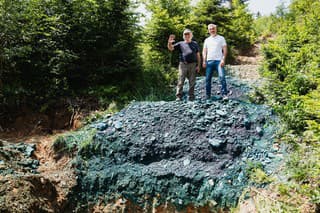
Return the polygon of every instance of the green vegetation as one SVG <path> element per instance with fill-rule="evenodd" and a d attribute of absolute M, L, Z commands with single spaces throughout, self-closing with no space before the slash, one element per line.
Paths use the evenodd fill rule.
<path fill-rule="evenodd" d="M 83 128 L 80 130 L 75 132 L 69 133 L 63 135 L 59 135 L 55 140 L 52 146 L 52 147 L 56 154 L 57 159 L 61 156 L 65 155 L 69 156 L 73 156 L 78 149 L 85 149 L 89 146 L 90 146 L 93 140 L 93 138 L 96 132 L 96 129 Z"/>
<path fill-rule="evenodd" d="M 189 0 L 142 0 L 151 16 L 144 27 L 138 25 L 139 15 L 134 11 L 136 4 L 129 0 L 0 0 L 0 115 L 27 107 L 46 112 L 50 104 L 57 101 L 62 97 L 90 96 L 98 98 L 101 105 L 109 106 L 110 113 L 116 111 L 122 106 L 133 99 L 150 101 L 171 99 L 172 89 L 176 79 L 177 53 L 169 53 L 166 46 L 169 34 L 176 34 L 176 40 L 182 39 L 182 30 L 189 27 L 194 33 L 194 38 L 200 45 L 208 35 L 206 25 L 213 22 L 218 25 L 218 33 L 226 37 L 231 53 L 229 63 L 234 55 L 246 51 L 254 42 L 257 36 L 270 38 L 263 48 L 264 60 L 261 73 L 267 80 L 263 88 L 256 91 L 255 96 L 258 103 L 266 102 L 273 107 L 283 120 L 285 132 L 280 140 L 290 145 L 290 155 L 287 160 L 285 172 L 288 180 L 276 180 L 274 189 L 280 194 L 278 198 L 257 200 L 261 205 L 262 212 L 267 212 L 267 205 L 271 210 L 292 211 L 302 211 L 301 206 L 320 209 L 320 37 L 320 2 L 312 0 L 293 0 L 288 10 L 281 5 L 275 14 L 254 19 L 248 12 L 245 1 L 234 0 L 230 8 L 221 6 L 221 0 L 200 0 L 197 5 L 191 5 Z M 54 143 L 54 149 L 58 154 L 73 153 L 79 146 L 84 152 L 89 145 L 95 132 L 81 130 L 75 133 L 59 136 Z M 261 183 L 269 183 L 273 178 L 267 176 L 259 166 L 249 167 L 251 179 Z M 103 115 L 95 114 L 88 118 L 89 123 Z"/>
<path fill-rule="evenodd" d="M 52 146 L 53 151 L 54 150 L 55 154 L 54 158 L 58 160 L 59 159 L 64 156 L 71 157 L 75 157 L 77 152 L 82 153 L 85 157 L 87 154 L 87 150 L 91 148 L 93 142 L 93 138 L 96 132 L 96 131 L 93 130 L 83 129 L 78 131 L 58 136 L 55 140 Z"/>
<path fill-rule="evenodd" d="M 202 43 L 207 36 L 208 36 L 207 25 L 213 22 L 218 25 L 218 33 L 222 35 L 226 38 L 228 45 L 229 52 L 228 57 L 228 61 L 229 63 L 233 61 L 235 55 L 240 52 L 244 52 L 249 49 L 254 42 L 255 38 L 255 34 L 252 27 L 253 25 L 253 19 L 252 15 L 248 13 L 246 5 L 241 1 L 237 0 L 233 1 L 231 8 L 223 7 L 220 6 L 219 0 L 201 0 L 195 8 L 192 18 L 190 20 L 190 28 L 194 30 L 199 43 Z"/>
<path fill-rule="evenodd" d="M 254 24 L 253 28 L 256 33 L 256 35 L 261 37 L 264 39 L 271 37 L 276 34 L 278 29 L 281 28 L 282 24 L 283 20 L 284 22 L 286 12 L 286 8 L 283 3 L 282 5 L 278 6 L 276 11 L 275 14 L 272 14 L 268 16 L 260 16 L 260 15 L 255 19 L 253 24 Z"/>
<path fill-rule="evenodd" d="M 137 48 L 139 29 L 137 25 L 137 15 L 132 12 L 132 3 L 128 0 L 113 1 L 87 0 L 62 1 L 58 0 L 32 0 L 28 1 L 8 0 L 0 0 L 0 27 L 1 31 L 0 56 L 0 72 L 1 86 L 0 98 L 2 107 L 21 107 L 26 105 L 37 108 L 43 103 L 63 97 L 77 94 L 96 96 L 111 100 L 118 99 L 120 94 L 125 96 L 128 91 L 136 90 L 137 82 L 141 75 L 140 63 Z"/>
<path fill-rule="evenodd" d="M 1 111 L 11 113 L 26 107 L 34 110 L 45 111 L 50 109 L 50 103 L 56 103 L 60 98 L 85 97 L 94 97 L 98 99 L 101 106 L 106 107 L 113 101 L 120 103 L 127 103 L 133 99 L 144 100 L 150 100 L 171 99 L 162 94 L 170 94 L 171 86 L 175 84 L 177 72 L 176 68 L 178 60 L 177 53 L 170 54 L 166 48 L 168 35 L 172 33 L 176 34 L 179 39 L 184 28 L 189 27 L 195 32 L 195 38 L 200 44 L 207 35 L 206 24 L 213 22 L 219 25 L 219 30 L 227 39 L 231 49 L 243 49 L 253 43 L 252 17 L 247 11 L 244 1 L 233 1 L 233 8 L 221 7 L 221 1 L 201 0 L 198 5 L 192 6 L 189 0 L 178 1 L 158 0 L 144 0 L 147 10 L 152 14 L 151 18 L 144 27 L 139 26 L 139 14 L 135 10 L 137 4 L 130 0 L 74 0 L 70 1 L 54 0 L 0 0 L 0 105 Z"/>
<path fill-rule="evenodd" d="M 182 36 L 182 32 L 186 26 L 185 25 L 185 21 L 187 20 L 191 10 L 190 1 L 188 0 L 147 0 L 145 2 L 147 10 L 152 13 L 152 17 L 146 24 L 145 28 L 143 32 L 143 41 L 142 47 L 145 66 L 146 68 L 152 67 L 156 64 L 163 67 L 163 69 L 167 69 L 167 73 L 169 70 L 170 72 L 171 58 L 177 65 L 178 59 L 176 54 L 172 58 L 167 49 L 167 42 L 169 34 L 175 34 L 178 41 Z"/>
<path fill-rule="evenodd" d="M 282 141 L 291 145 L 291 153 L 287 160 L 286 168 L 284 172 L 289 179 L 286 181 L 281 181 L 277 186 L 280 196 L 276 201 L 268 204 L 278 205 L 281 203 L 282 212 L 289 211 L 295 209 L 295 212 L 304 212 L 307 210 L 311 211 L 320 208 L 320 94 L 320 52 L 319 48 L 320 42 L 320 2 L 308 0 L 294 0 L 289 7 L 289 11 L 282 13 L 272 21 L 268 18 L 258 19 L 258 25 L 263 25 L 264 20 L 266 26 L 272 26 L 276 25 L 278 29 L 273 29 L 276 34 L 275 38 L 269 41 L 263 48 L 264 60 L 262 71 L 263 76 L 267 78 L 267 84 L 264 89 L 264 97 L 281 117 L 285 125 L 286 133 L 282 136 Z M 260 32 L 267 32 L 263 30 Z"/>
<path fill-rule="evenodd" d="M 201 46 L 206 37 L 208 37 L 207 24 L 214 23 L 218 25 L 218 33 L 222 35 L 226 38 L 230 52 L 229 57 L 229 62 L 232 62 L 233 57 L 240 52 L 243 52 L 251 47 L 255 40 L 255 33 L 253 29 L 253 17 L 248 11 L 245 1 L 236 0 L 232 2 L 232 7 L 224 7 L 220 0 L 200 0 L 195 6 L 191 6 L 189 0 L 178 1 L 176 0 L 145 0 L 148 10 L 152 13 L 152 17 L 147 23 L 143 33 L 144 37 L 142 46 L 144 57 L 144 63 L 146 68 L 155 64 L 161 65 L 165 72 L 169 72 L 168 66 L 173 67 L 177 66 L 178 60 L 177 53 L 168 54 L 167 47 L 166 48 L 168 35 L 175 34 L 177 42 L 182 40 L 182 30 L 189 27 L 193 32 L 194 38 Z"/>
<path fill-rule="evenodd" d="M 256 162 L 248 161 L 247 164 L 247 171 L 249 178 L 250 176 L 250 181 L 256 184 L 266 184 L 271 183 L 274 179 L 266 174 L 263 170 L 263 166 L 260 162 Z"/>

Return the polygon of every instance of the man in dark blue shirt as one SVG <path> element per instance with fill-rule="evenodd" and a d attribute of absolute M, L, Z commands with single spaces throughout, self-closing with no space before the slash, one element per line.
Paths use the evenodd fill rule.
<path fill-rule="evenodd" d="M 196 79 L 196 71 L 200 72 L 200 66 L 201 62 L 199 46 L 195 41 L 192 41 L 192 33 L 190 29 L 185 29 L 183 35 L 184 41 L 181 41 L 174 44 L 175 40 L 174 34 L 169 36 L 168 44 L 168 48 L 170 51 L 179 50 L 179 74 L 176 94 L 177 100 L 182 100 L 183 92 L 183 87 L 186 77 L 189 82 L 189 101 L 193 101 L 195 98 L 194 91 Z"/>

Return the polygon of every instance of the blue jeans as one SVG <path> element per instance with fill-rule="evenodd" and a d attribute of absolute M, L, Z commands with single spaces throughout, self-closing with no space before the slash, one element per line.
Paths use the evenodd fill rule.
<path fill-rule="evenodd" d="M 211 86 L 212 82 L 213 70 L 216 70 L 218 73 L 219 78 L 221 85 L 221 94 L 223 95 L 227 95 L 227 86 L 225 76 L 225 72 L 224 68 L 220 66 L 220 60 L 208 60 L 206 63 L 206 95 L 208 98 L 211 97 Z"/>

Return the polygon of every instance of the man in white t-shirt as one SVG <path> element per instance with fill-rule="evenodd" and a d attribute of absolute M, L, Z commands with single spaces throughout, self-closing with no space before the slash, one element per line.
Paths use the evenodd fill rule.
<path fill-rule="evenodd" d="M 206 98 L 209 99 L 211 98 L 211 89 L 213 70 L 217 70 L 221 86 L 221 94 L 224 99 L 228 99 L 227 94 L 228 94 L 224 67 L 227 54 L 227 45 L 224 37 L 217 34 L 217 26 L 213 24 L 209 24 L 208 29 L 210 36 L 205 39 L 204 43 L 203 52 L 202 51 L 203 57 L 203 68 L 206 68 Z"/>

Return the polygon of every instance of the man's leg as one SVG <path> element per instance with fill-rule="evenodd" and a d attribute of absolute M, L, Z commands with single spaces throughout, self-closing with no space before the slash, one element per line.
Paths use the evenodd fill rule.
<path fill-rule="evenodd" d="M 196 82 L 196 63 L 193 63 L 188 65 L 188 76 L 187 76 L 189 83 L 189 100 L 192 101 L 195 99 L 194 91 Z"/>
<path fill-rule="evenodd" d="M 207 99 L 211 97 L 211 86 L 212 82 L 213 68 L 213 61 L 209 61 L 207 62 L 206 71 L 206 97 Z"/>
<path fill-rule="evenodd" d="M 227 85 L 225 76 L 225 72 L 224 68 L 220 66 L 220 60 L 218 64 L 217 63 L 217 68 L 219 79 L 221 86 L 221 94 L 223 95 L 227 95 L 228 91 L 227 93 Z"/>
<path fill-rule="evenodd" d="M 182 99 L 183 93 L 183 87 L 185 80 L 187 71 L 186 66 L 186 64 L 180 62 L 179 65 L 178 83 L 177 85 L 176 94 L 177 99 Z"/>

